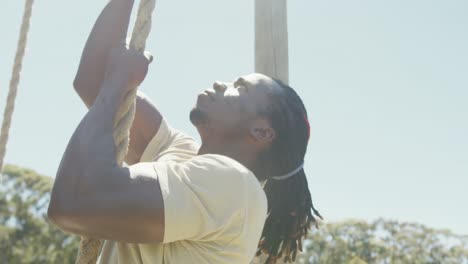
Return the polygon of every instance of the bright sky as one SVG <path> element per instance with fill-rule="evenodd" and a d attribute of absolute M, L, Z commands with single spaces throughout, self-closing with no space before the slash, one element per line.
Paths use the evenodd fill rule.
<path fill-rule="evenodd" d="M 468 113 L 468 1 L 461 0 L 323 1 L 288 1 L 291 84 L 301 95 L 311 116 L 312 138 L 305 164 L 314 201 L 317 207 L 328 220 L 358 218 L 370 220 L 380 217 L 419 222 L 436 228 L 448 228 L 460 233 L 468 234 Z M 71 85 L 85 41 L 95 19 L 106 1 L 87 0 L 73 1 L 54 0 L 44 1 L 35 2 L 30 36 L 6 160 L 10 163 L 32 168 L 46 175 L 54 175 L 69 138 L 86 110 L 73 90 Z M 172 125 L 198 138 L 188 119 L 188 114 L 196 99 L 197 93 L 207 88 L 216 80 L 228 81 L 253 71 L 253 0 L 219 1 L 210 0 L 186 1 L 158 0 L 153 31 L 147 48 L 156 56 L 149 75 L 142 88 L 152 99 Z M 0 106 L 3 110 L 25 1 L 5 0 L 0 9 L 2 39 L 0 46 Z"/>

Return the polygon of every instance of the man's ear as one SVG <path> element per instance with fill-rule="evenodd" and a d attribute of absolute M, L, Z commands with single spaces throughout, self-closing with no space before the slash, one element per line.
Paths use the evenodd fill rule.
<path fill-rule="evenodd" d="M 266 145 L 270 143 L 276 138 L 276 134 L 269 121 L 265 119 L 258 119 L 253 122 L 250 128 L 250 134 L 257 144 L 261 145 Z"/>

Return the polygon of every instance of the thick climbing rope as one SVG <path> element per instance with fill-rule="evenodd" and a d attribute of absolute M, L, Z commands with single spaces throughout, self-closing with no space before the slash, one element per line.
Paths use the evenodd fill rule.
<path fill-rule="evenodd" d="M 22 62 L 24 57 L 28 34 L 30 26 L 30 22 L 32 13 L 32 7 L 35 0 L 26 0 L 25 6 L 17 49 L 14 61 L 14 64 L 12 74 L 9 85 L 9 90 L 8 94 L 5 108 L 4 112 L 0 138 L 0 169 L 3 173 L 3 167 L 4 159 L 6 152 L 6 147 L 8 140 L 11 123 L 14 110 L 15 104 L 22 66 Z"/>
<path fill-rule="evenodd" d="M 119 165 L 122 166 L 128 150 L 129 143 L 130 129 L 134 119 L 136 108 L 136 99 L 137 89 L 133 89 L 125 95 L 125 96 L 114 121 L 114 142 L 116 149 L 116 160 Z M 144 52 L 147 39 L 151 30 L 152 14 L 155 8 L 156 0 L 141 0 L 137 15 L 137 19 L 134 27 L 130 44 L 130 47 L 140 52 Z M 102 241 L 83 237 L 81 240 L 76 264 L 92 264 L 96 263 L 102 245 Z"/>

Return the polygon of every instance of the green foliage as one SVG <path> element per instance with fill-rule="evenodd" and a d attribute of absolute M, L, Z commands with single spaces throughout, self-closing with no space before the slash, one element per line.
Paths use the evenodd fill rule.
<path fill-rule="evenodd" d="M 368 264 L 360 258 L 359 257 L 355 257 L 347 264 Z"/>
<path fill-rule="evenodd" d="M 305 251 L 300 257 L 298 263 L 325 264 L 350 263 L 355 264 L 468 264 L 468 236 L 456 235 L 446 230 L 435 230 L 420 224 L 412 223 L 403 223 L 380 219 L 370 223 L 359 221 L 348 221 L 324 225 L 318 230 L 313 230 L 305 244 Z"/>
<path fill-rule="evenodd" d="M 38 174 L 31 170 L 25 169 L 10 165 L 4 168 L 3 178 L 0 187 L 0 263 L 73 263 L 74 261 L 79 241 L 77 237 L 68 235 L 59 230 L 52 225 L 48 223 L 45 215 L 49 201 L 50 193 L 52 185 L 52 179 Z"/>

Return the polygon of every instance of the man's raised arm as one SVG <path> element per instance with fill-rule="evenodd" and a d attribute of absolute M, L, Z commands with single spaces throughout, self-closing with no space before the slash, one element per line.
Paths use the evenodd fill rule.
<path fill-rule="evenodd" d="M 105 7 L 99 16 L 91 32 L 84 48 L 79 67 L 73 84 L 76 91 L 88 108 L 94 103 L 104 80 L 106 71 L 106 63 L 111 49 L 125 41 L 127 33 L 131 12 L 134 4 L 134 0 L 111 0 Z M 154 105 L 143 94 L 139 92 L 137 100 L 135 119 L 131 129 L 129 151 L 126 158 L 127 164 L 133 164 L 139 162 L 142 154 L 148 143 L 158 130 L 162 119 L 161 115 Z"/>
<path fill-rule="evenodd" d="M 48 211 L 49 219 L 63 230 L 87 237 L 137 243 L 152 243 L 162 241 L 164 229 L 164 214 L 163 201 L 158 179 L 152 163 L 140 163 L 124 168 L 118 166 L 115 160 L 115 152 L 113 136 L 113 121 L 125 93 L 141 84 L 146 74 L 149 61 L 144 56 L 133 51 L 121 47 L 113 51 L 109 58 L 108 73 L 103 83 L 96 101 L 77 127 L 62 158 L 55 180 Z"/>

